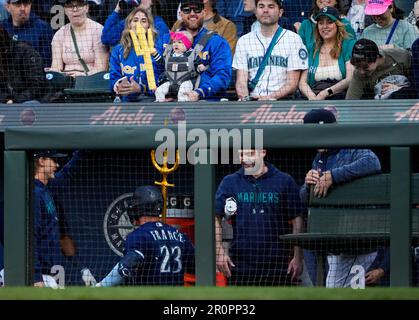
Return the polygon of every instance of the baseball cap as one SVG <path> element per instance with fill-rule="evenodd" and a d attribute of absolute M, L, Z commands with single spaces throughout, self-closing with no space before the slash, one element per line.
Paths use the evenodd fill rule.
<path fill-rule="evenodd" d="M 81 3 L 86 3 L 86 5 L 88 1 L 86 0 L 59 0 L 60 5 L 61 4 L 65 4 L 74 2 Z"/>
<path fill-rule="evenodd" d="M 23 3 L 30 3 L 33 1 L 31 0 L 7 0 L 7 3 L 20 3 L 18 2 Z"/>
<path fill-rule="evenodd" d="M 327 6 L 323 8 L 317 13 L 317 14 L 314 19 L 317 21 L 318 21 L 320 17 L 325 16 L 329 18 L 330 20 L 334 22 L 340 19 L 339 16 L 339 12 L 336 8 Z"/>
<path fill-rule="evenodd" d="M 181 3 L 181 8 L 188 6 L 193 4 L 197 6 L 201 6 L 203 7 L 204 5 L 203 0 L 182 0 Z"/>
<path fill-rule="evenodd" d="M 368 15 L 380 15 L 384 13 L 388 8 L 389 6 L 393 4 L 393 0 L 367 0 L 367 4 L 365 8 L 365 14 Z"/>
<path fill-rule="evenodd" d="M 355 43 L 352 51 L 351 62 L 354 66 L 357 66 L 362 63 L 370 63 L 375 62 L 377 58 L 380 54 L 377 44 L 373 41 L 368 39 L 360 39 Z"/>
<path fill-rule="evenodd" d="M 49 158 L 63 158 L 68 156 L 67 154 L 61 153 L 56 150 L 40 150 L 34 152 L 34 158 L 46 157 Z"/>
<path fill-rule="evenodd" d="M 326 123 L 335 123 L 336 119 L 334 115 L 331 111 L 323 109 L 313 109 L 305 115 L 303 119 L 303 120 L 305 124 L 312 123 L 314 124 L 317 123 L 321 124 Z"/>

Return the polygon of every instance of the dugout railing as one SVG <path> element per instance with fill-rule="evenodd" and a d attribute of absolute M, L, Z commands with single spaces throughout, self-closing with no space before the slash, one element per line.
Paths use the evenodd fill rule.
<path fill-rule="evenodd" d="M 132 150 L 156 148 L 160 143 L 155 141 L 155 133 L 161 126 L 135 127 L 122 126 L 102 127 L 90 127 L 86 126 L 66 127 L 50 126 L 46 127 L 7 128 L 5 132 L 5 148 L 4 157 L 5 179 L 5 251 L 5 272 L 7 276 L 7 286 L 28 285 L 28 270 L 31 264 L 28 255 L 29 232 L 27 223 L 30 211 L 30 187 L 29 162 L 31 150 L 44 149 Z M 412 233 L 411 212 L 411 148 L 419 146 L 419 126 L 414 123 L 397 123 L 393 124 L 340 124 L 336 126 L 303 125 L 283 126 L 259 125 L 249 127 L 253 129 L 263 129 L 264 148 L 302 148 L 333 147 L 390 147 L 391 160 L 390 175 L 391 185 L 390 241 L 391 257 L 391 286 L 409 286 L 411 279 L 411 254 L 410 250 Z M 197 285 L 215 285 L 214 202 L 216 164 L 199 164 L 194 166 L 195 229 Z M 187 126 L 187 131 L 199 127 L 207 132 L 215 126 L 207 125 L 199 126 Z M 240 125 L 233 127 L 242 131 L 250 126 Z M 175 133 L 177 127 L 168 125 Z M 227 130 L 234 128 L 226 126 Z"/>

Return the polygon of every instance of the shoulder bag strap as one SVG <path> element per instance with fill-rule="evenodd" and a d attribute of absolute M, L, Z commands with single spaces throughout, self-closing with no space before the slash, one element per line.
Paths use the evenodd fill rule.
<path fill-rule="evenodd" d="M 83 68 L 86 75 L 88 75 L 89 69 L 87 65 L 83 59 L 81 58 L 79 50 L 77 43 L 75 34 L 73 29 L 72 26 L 70 26 L 71 34 L 74 45 L 78 58 L 79 61 Z"/>
<path fill-rule="evenodd" d="M 385 44 L 389 44 L 393 36 L 394 32 L 396 29 L 399 22 L 399 21 L 400 20 L 396 19 L 389 34 Z"/>
<path fill-rule="evenodd" d="M 271 41 L 269 46 L 261 63 L 259 66 L 256 76 L 250 81 L 249 82 L 249 89 L 254 90 L 265 68 L 269 58 L 270 58 L 272 51 L 283 29 L 279 26 L 274 36 Z"/>

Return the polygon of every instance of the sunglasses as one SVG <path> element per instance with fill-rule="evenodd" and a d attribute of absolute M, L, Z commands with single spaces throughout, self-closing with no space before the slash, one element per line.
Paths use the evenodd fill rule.
<path fill-rule="evenodd" d="M 202 12 L 203 11 L 203 7 L 199 7 L 201 6 L 197 7 L 185 7 L 181 8 L 181 11 L 186 14 L 190 14 L 193 11 L 198 14 Z"/>

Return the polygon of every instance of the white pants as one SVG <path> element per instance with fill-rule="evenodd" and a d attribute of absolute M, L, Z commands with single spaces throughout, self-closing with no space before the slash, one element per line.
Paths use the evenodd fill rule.
<path fill-rule="evenodd" d="M 43 273 L 42 278 L 46 288 L 47 287 L 54 289 L 58 289 L 58 285 L 56 281 L 53 277 L 49 275 L 44 275 Z"/>
<path fill-rule="evenodd" d="M 179 89 L 177 97 L 179 102 L 181 102 L 190 101 L 187 95 L 183 94 L 186 92 L 193 91 L 193 86 L 192 81 L 188 80 L 190 81 L 184 81 L 179 87 Z M 165 82 L 157 88 L 155 94 L 156 98 L 156 102 L 164 102 L 170 86 L 170 82 Z"/>
<path fill-rule="evenodd" d="M 354 266 L 362 266 L 366 272 L 373 262 L 377 256 L 377 252 L 373 252 L 368 254 L 360 255 L 347 255 L 343 254 L 339 255 L 331 255 L 327 256 L 327 259 L 329 268 L 328 273 L 326 279 L 326 288 L 337 288 L 350 287 L 352 278 L 355 274 L 351 274 L 351 268 Z"/>
<path fill-rule="evenodd" d="M 49 287 L 54 289 L 58 289 L 58 285 L 56 281 L 52 276 L 48 275 L 42 275 L 43 281 L 45 285 L 45 287 Z M 0 287 L 3 287 L 5 284 L 4 273 L 4 269 L 3 269 L 1 270 L 0 271 Z"/>

